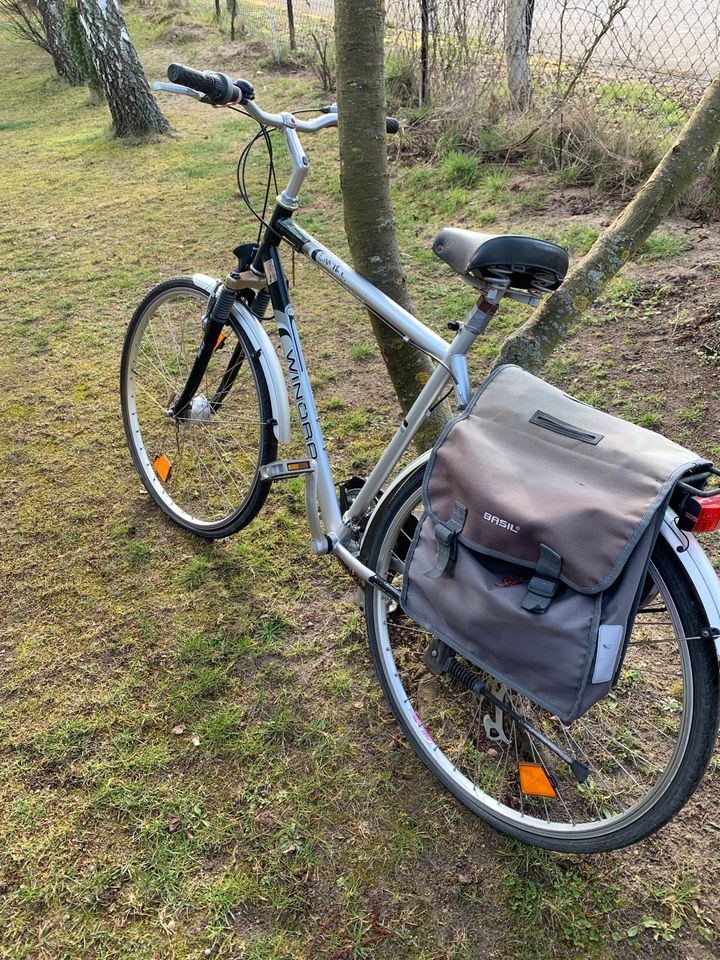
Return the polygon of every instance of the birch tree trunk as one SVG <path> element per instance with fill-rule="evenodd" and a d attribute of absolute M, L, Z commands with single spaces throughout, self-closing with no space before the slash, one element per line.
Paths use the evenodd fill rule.
<path fill-rule="evenodd" d="M 512 108 L 519 111 L 527 109 L 531 101 L 531 85 L 529 63 L 529 48 L 533 6 L 534 0 L 506 0 L 505 35 L 505 50 L 508 87 Z"/>
<path fill-rule="evenodd" d="M 80 65 L 74 55 L 66 34 L 64 0 L 38 0 L 38 7 L 43 24 L 48 44 L 48 48 L 58 75 L 72 85 L 82 85 L 84 81 L 84 76 Z"/>
<path fill-rule="evenodd" d="M 720 138 L 720 74 L 708 88 L 677 139 L 637 195 L 579 263 L 571 270 L 562 286 L 548 297 L 527 323 L 518 329 L 503 345 L 498 363 L 516 363 L 532 371 L 539 369 L 566 335 L 571 325 L 579 319 L 612 278 L 639 249 L 695 179 L 710 166 L 714 149 Z"/>
<path fill-rule="evenodd" d="M 342 188 L 345 227 L 355 270 L 407 310 L 413 311 L 398 250 L 390 194 L 385 125 L 387 114 L 384 77 L 384 6 L 381 0 L 335 0 L 335 32 L 337 56 L 337 91 Z M 403 412 L 407 411 L 432 371 L 432 364 L 425 356 L 403 341 L 400 335 L 370 313 L 371 324 Z M 416 442 L 422 449 L 433 442 L 447 417 L 446 408 L 440 407 L 422 430 Z"/>
<path fill-rule="evenodd" d="M 78 8 L 83 26 L 87 35 L 96 69 L 101 81 L 111 114 L 116 136 L 145 136 L 155 133 L 163 133 L 169 130 L 169 124 L 151 93 L 142 67 L 128 32 L 117 0 L 78 0 Z"/>

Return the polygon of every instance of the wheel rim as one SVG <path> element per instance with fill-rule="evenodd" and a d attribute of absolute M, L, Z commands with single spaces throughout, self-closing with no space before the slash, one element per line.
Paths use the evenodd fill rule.
<path fill-rule="evenodd" d="M 166 411 L 183 386 L 202 336 L 202 321 L 208 301 L 206 292 L 189 288 L 162 291 L 147 307 L 137 323 L 128 355 L 125 386 L 128 433 L 145 484 L 169 514 L 191 525 L 209 530 L 224 526 L 238 514 L 256 484 L 262 437 L 262 424 L 254 366 L 242 355 L 237 365 L 235 382 L 216 413 L 212 412 L 211 401 L 215 400 L 220 379 L 229 367 L 237 340 L 230 330 L 221 348 L 214 353 L 186 418 L 180 424 L 167 416 Z"/>
<path fill-rule="evenodd" d="M 635 823 L 660 801 L 673 782 L 688 746 L 693 714 L 692 668 L 687 643 L 657 641 L 684 635 L 679 611 L 656 567 L 649 568 L 658 593 L 637 619 L 617 689 L 568 728 L 512 691 L 504 691 L 505 701 L 569 752 L 591 767 L 587 784 L 579 786 L 565 764 L 506 719 L 488 701 L 462 690 L 448 676 L 433 677 L 421 661 L 431 637 L 375 590 L 372 600 L 378 662 L 398 712 L 424 762 L 447 783 L 459 799 L 477 813 L 547 839 L 599 840 Z M 400 586 L 403 562 L 412 530 L 407 518 L 422 515 L 421 490 L 417 490 L 392 520 L 374 569 Z M 517 779 L 517 762 L 542 762 L 553 776 L 559 798 L 552 800 L 522 796 Z"/>

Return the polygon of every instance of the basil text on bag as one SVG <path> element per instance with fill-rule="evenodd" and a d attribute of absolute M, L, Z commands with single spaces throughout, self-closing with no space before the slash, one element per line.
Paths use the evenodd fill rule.
<path fill-rule="evenodd" d="M 664 437 L 584 404 L 519 368 L 508 364 L 494 371 L 474 396 L 466 411 L 446 428 L 433 449 L 423 481 L 424 512 L 407 556 L 401 599 L 404 612 L 467 659 L 568 723 L 609 693 L 618 676 L 626 643 L 643 593 L 649 562 L 671 495 L 682 476 L 711 467 L 711 463 Z"/>

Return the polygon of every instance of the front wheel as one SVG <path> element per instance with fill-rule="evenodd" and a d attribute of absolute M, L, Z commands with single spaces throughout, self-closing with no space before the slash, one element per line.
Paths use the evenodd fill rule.
<path fill-rule="evenodd" d="M 485 685 L 531 724 L 590 767 L 589 779 L 580 785 L 565 764 L 493 704 L 456 684 L 448 675 L 434 676 L 422 660 L 432 638 L 379 591 L 369 587 L 365 595 L 365 613 L 371 652 L 384 693 L 401 728 L 423 762 L 465 806 L 502 832 L 536 846 L 567 852 L 601 852 L 632 844 L 658 830 L 685 804 L 700 781 L 714 748 L 718 722 L 718 663 L 713 640 L 694 640 L 708 623 L 692 585 L 677 557 L 663 540 L 659 541 L 650 565 L 647 598 L 635 623 L 618 683 L 610 695 L 569 726 L 486 674 Z M 400 590 L 408 548 L 422 513 L 422 467 L 409 476 L 372 521 L 362 552 L 364 562 Z M 530 796 L 520 791 L 519 763 L 543 763 L 557 789 L 555 798 Z"/>
<path fill-rule="evenodd" d="M 120 385 L 124 429 L 135 466 L 150 496 L 170 518 L 183 527 L 205 538 L 227 537 L 247 524 L 258 512 L 266 498 L 271 482 L 260 479 L 260 466 L 275 459 L 277 451 L 268 386 L 261 367 L 244 332 L 226 325 L 195 395 L 182 416 L 176 419 L 166 413 L 183 389 L 202 338 L 210 294 L 190 277 L 177 277 L 154 288 L 139 305 L 129 325 L 122 354 Z"/>

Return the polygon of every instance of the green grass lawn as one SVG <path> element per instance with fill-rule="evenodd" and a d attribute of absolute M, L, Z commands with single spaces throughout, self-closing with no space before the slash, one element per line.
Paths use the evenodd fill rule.
<path fill-rule="evenodd" d="M 177 135 L 156 143 L 130 147 L 110 138 L 108 111 L 55 80 L 49 60 L 1 31 L 0 206 L 0 443 L 2 515 L 0 522 L 0 956 L 4 958 L 308 958 L 384 958 L 711 957 L 717 949 L 717 768 L 677 824 L 634 849 L 591 859 L 549 855 L 504 840 L 457 805 L 414 758 L 391 718 L 373 676 L 350 577 L 330 560 L 311 558 L 298 485 L 276 486 L 262 516 L 232 540 L 203 544 L 167 522 L 145 495 L 125 449 L 116 384 L 123 335 L 134 305 L 155 281 L 178 272 L 226 272 L 236 243 L 254 239 L 256 229 L 233 189 L 233 163 L 252 131 L 249 121 L 178 99 L 162 99 Z M 582 253 L 598 224 L 561 220 L 544 202 L 551 183 L 473 167 L 471 178 L 457 161 L 438 168 L 425 164 L 395 167 L 399 230 L 410 281 L 422 318 L 442 332 L 447 319 L 460 319 L 475 298 L 432 257 L 429 242 L 442 225 L 491 223 L 565 238 Z M 304 264 L 296 264 L 296 308 L 338 478 L 365 471 L 393 428 L 398 414 L 365 315 Z M 631 311 L 653 311 L 652 294 L 638 282 L 618 288 L 605 313 L 553 361 L 555 378 L 639 419 L 650 413 L 682 427 L 690 441 L 718 444 L 706 427 L 718 395 L 674 393 L 662 368 L 629 380 L 626 365 L 597 347 L 603 339 L 620 346 Z M 150 77 L 160 77 L 172 59 L 251 77 L 261 104 L 273 111 L 323 100 L 307 74 L 268 71 L 249 50 L 217 35 L 208 10 L 175 50 L 157 20 L 132 17 L 130 24 Z M 303 224 L 345 256 L 335 131 L 306 143 L 313 166 Z M 485 368 L 502 337 L 526 314 L 512 307 L 479 352 L 476 373 Z M 673 240 L 650 248 L 652 258 L 682 255 L 682 243 Z"/>

